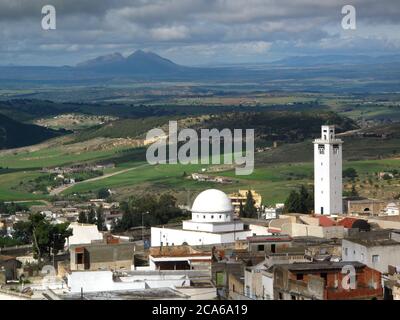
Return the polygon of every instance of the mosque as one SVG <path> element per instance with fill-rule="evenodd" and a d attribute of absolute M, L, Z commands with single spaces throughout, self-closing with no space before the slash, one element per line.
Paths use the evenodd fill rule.
<path fill-rule="evenodd" d="M 242 240 L 255 234 L 252 230 L 246 230 L 244 224 L 241 220 L 234 218 L 234 209 L 230 199 L 224 192 L 216 189 L 209 189 L 200 193 L 196 198 L 192 206 L 192 219 L 184 221 L 182 227 L 178 229 L 170 228 L 163 228 L 151 227 L 151 246 L 155 247 L 162 246 L 169 246 L 186 244 L 191 246 L 216 244 L 233 243 L 237 240 Z"/>

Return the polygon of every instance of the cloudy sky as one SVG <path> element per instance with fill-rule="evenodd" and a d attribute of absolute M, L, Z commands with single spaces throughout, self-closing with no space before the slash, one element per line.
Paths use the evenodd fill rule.
<path fill-rule="evenodd" d="M 231 63 L 254 63 L 265 62 L 295 55 L 346 54 L 385 54 L 398 53 L 400 48 L 400 0 L 197 0 L 4 0 L 0 0 L 0 64 L 35 65 L 71 65 L 100 55 L 118 52 L 126 55 L 137 49 L 151 50 L 180 64 L 193 65 Z M 344 30 L 341 26 L 342 15 L 341 10 L 347 3 L 357 8 L 357 30 Z M 44 31 L 41 26 L 42 8 L 46 3 L 56 7 L 57 29 Z"/>

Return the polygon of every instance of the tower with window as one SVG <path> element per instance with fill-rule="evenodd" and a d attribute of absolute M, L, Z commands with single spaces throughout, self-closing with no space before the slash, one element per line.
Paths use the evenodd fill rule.
<path fill-rule="evenodd" d="M 343 210 L 342 197 L 342 147 L 343 141 L 335 137 L 335 126 L 325 125 L 321 127 L 321 138 L 313 141 L 314 147 L 314 210 L 316 214 L 326 215 L 337 214 L 341 214 Z"/>

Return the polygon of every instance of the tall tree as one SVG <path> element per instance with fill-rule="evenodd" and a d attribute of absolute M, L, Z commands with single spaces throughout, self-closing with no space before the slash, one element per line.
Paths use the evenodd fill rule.
<path fill-rule="evenodd" d="M 14 225 L 14 230 L 13 237 L 26 243 L 33 243 L 34 254 L 40 262 L 44 256 L 48 256 L 49 257 L 52 251 L 56 253 L 64 248 L 66 238 L 72 235 L 72 230 L 68 228 L 69 224 L 67 223 L 58 224 L 54 225 L 47 221 L 41 213 L 30 214 L 28 222 L 19 222 Z"/>
<path fill-rule="evenodd" d="M 81 211 L 79 214 L 78 219 L 78 223 L 82 223 L 84 224 L 88 222 L 87 216 L 85 212 Z"/>
<path fill-rule="evenodd" d="M 105 231 L 107 229 L 105 224 L 104 211 L 102 206 L 99 206 L 96 213 L 96 224 L 99 231 Z"/>
<path fill-rule="evenodd" d="M 256 218 L 257 216 L 257 209 L 255 205 L 255 201 L 252 194 L 250 190 L 246 193 L 246 201 L 243 209 L 244 213 L 244 216 L 248 218 Z"/>
<path fill-rule="evenodd" d="M 309 213 L 312 211 L 314 204 L 314 199 L 312 193 L 311 194 L 303 184 L 300 188 L 299 192 L 292 190 L 289 195 L 285 202 L 285 212 L 292 213 Z"/>
<path fill-rule="evenodd" d="M 95 224 L 96 222 L 96 212 L 93 206 L 92 206 L 87 216 L 87 223 L 91 224 Z"/>

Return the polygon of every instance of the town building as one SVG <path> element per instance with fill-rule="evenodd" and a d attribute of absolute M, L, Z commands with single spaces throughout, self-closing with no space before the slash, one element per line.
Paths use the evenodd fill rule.
<path fill-rule="evenodd" d="M 381 283 L 381 276 L 380 272 L 370 268 L 364 264 L 352 261 L 354 262 L 323 262 L 297 263 L 275 266 L 274 271 L 274 300 L 331 300 L 364 299 L 381 299 L 383 296 L 383 291 Z M 348 277 L 347 272 L 343 272 L 344 268 L 350 268 L 354 268 L 356 274 L 354 280 L 354 287 L 350 286 L 348 280 L 343 277 Z"/>
<path fill-rule="evenodd" d="M 254 190 L 240 190 L 237 192 L 235 192 L 228 195 L 232 202 L 234 209 L 235 216 L 239 217 L 240 209 L 241 205 L 243 206 L 246 204 L 247 194 L 250 191 L 252 195 L 254 202 L 254 206 L 258 209 L 260 209 L 262 204 L 262 198 L 260 194 L 259 194 Z"/>
<path fill-rule="evenodd" d="M 192 219 L 183 221 L 182 228 L 169 228 L 151 227 L 151 246 L 157 247 L 166 246 L 175 246 L 184 244 L 192 246 L 204 245 L 233 243 L 237 240 L 242 240 L 258 232 L 254 232 L 250 229 L 246 230 L 244 224 L 241 220 L 234 218 L 234 209 L 230 199 L 224 192 L 214 189 L 210 189 L 200 193 L 196 198 L 192 207 Z"/>
<path fill-rule="evenodd" d="M 348 200 L 346 205 L 347 209 L 347 214 L 357 216 L 378 216 L 383 214 L 388 204 L 388 201 L 369 199 L 361 199 L 359 200 Z"/>
<path fill-rule="evenodd" d="M 99 232 L 97 226 L 93 224 L 76 223 L 69 224 L 69 228 L 72 229 L 72 236 L 68 237 L 67 244 L 69 246 L 86 244 L 90 244 L 96 241 L 103 241 L 103 233 Z"/>
<path fill-rule="evenodd" d="M 389 267 L 400 268 L 400 233 L 394 232 L 389 232 L 385 233 L 379 232 L 367 232 L 359 235 L 357 238 L 343 239 L 342 244 L 342 261 L 358 261 L 373 269 L 377 270 L 382 273 L 388 273 Z"/>
<path fill-rule="evenodd" d="M 335 127 L 326 125 L 321 127 L 321 138 L 317 139 L 313 141 L 314 147 L 314 196 L 315 200 L 314 211 L 317 214 L 325 215 L 338 214 L 342 214 L 343 210 L 342 197 L 342 140 L 336 138 L 335 133 Z"/>
<path fill-rule="evenodd" d="M 70 259 L 70 271 L 79 271 L 112 270 L 131 270 L 134 263 L 134 257 L 135 253 L 143 251 L 143 245 L 138 242 L 122 242 L 118 239 L 114 238 L 110 238 L 103 242 L 94 242 L 90 244 L 69 245 Z"/>

